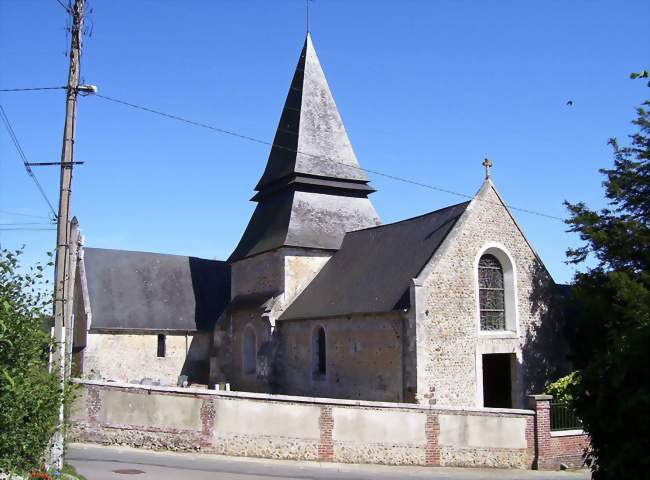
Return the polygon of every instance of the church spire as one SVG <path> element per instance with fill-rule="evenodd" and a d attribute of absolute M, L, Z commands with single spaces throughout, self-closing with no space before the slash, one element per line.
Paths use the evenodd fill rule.
<path fill-rule="evenodd" d="M 368 179 L 364 171 L 360 168 L 313 45 L 311 35 L 307 33 L 305 41 L 276 133 L 266 168 L 256 188 L 258 192 L 273 183 L 292 175 L 306 175 L 330 179 L 367 183 Z"/>
<path fill-rule="evenodd" d="M 255 189 L 258 193 L 252 198 L 258 205 L 238 246 L 231 256 L 232 261 L 284 246 L 289 246 L 338 250 L 345 232 L 376 225 L 380 221 L 367 195 L 376 191 L 368 185 L 369 179 L 360 167 L 343 124 L 308 32 L 289 90 L 265 170 Z"/>

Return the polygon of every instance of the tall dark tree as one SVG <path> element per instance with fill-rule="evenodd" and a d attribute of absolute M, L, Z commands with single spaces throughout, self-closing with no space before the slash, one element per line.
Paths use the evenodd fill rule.
<path fill-rule="evenodd" d="M 593 479 L 650 478 L 650 274 L 648 270 L 650 262 L 650 126 L 650 101 L 646 101 L 637 111 L 637 117 L 633 122 L 638 128 L 629 145 L 621 147 L 615 138 L 609 141 L 614 151 L 614 168 L 600 170 L 606 177 L 603 183 L 609 206 L 599 211 L 589 209 L 584 203 L 566 204 L 570 212 L 570 231 L 578 233 L 584 245 L 566 252 L 570 263 L 579 264 L 590 258 L 595 260 L 596 266 L 576 275 L 573 296 L 576 315 L 572 338 L 575 365 L 578 369 L 577 382 L 572 391 L 575 407 L 591 437 L 594 457 Z"/>

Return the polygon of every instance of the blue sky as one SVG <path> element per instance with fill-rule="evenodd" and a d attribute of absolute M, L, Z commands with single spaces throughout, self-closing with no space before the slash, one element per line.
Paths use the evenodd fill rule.
<path fill-rule="evenodd" d="M 649 94 L 644 82 L 628 80 L 630 72 L 650 67 L 650 1 L 450 1 L 314 0 L 311 35 L 361 166 L 463 193 L 475 194 L 483 180 L 482 159 L 487 155 L 494 161 L 493 178 L 504 199 L 512 205 L 565 218 L 564 200 L 583 200 L 596 207 L 603 205 L 600 169 L 613 161 L 607 139 L 613 135 L 622 140 L 633 131 L 634 110 Z M 304 0 L 194 1 L 88 0 L 93 35 L 86 37 L 82 69 L 83 81 L 97 85 L 100 93 L 270 141 L 272 140 L 305 34 Z M 266 163 L 269 147 L 221 135 L 87 96 L 79 100 L 76 159 L 86 163 L 74 170 L 73 207 L 89 246 L 171 253 L 226 259 L 243 232 L 255 205 L 248 201 Z M 0 0 L 0 88 L 64 85 L 67 77 L 66 13 L 55 0 Z M 58 92 L 0 93 L 0 100 L 30 161 L 59 161 L 64 111 L 64 93 Z M 463 201 L 456 197 L 371 175 L 375 205 L 385 224 Z M 48 208 L 25 173 L 4 129 L 0 134 L 0 210 L 47 217 Z M 514 211 L 516 217 L 556 280 L 567 282 L 573 270 L 564 264 L 564 250 L 578 241 L 559 221 Z M 54 247 L 55 231 L 5 231 L 0 225 L 0 241 L 5 249 L 27 244 L 27 261 L 44 257 L 43 252 Z M 35 170 L 51 200 L 58 199 L 58 169 L 42 167 Z M 0 223 L 36 222 L 41 220 L 0 213 Z"/>

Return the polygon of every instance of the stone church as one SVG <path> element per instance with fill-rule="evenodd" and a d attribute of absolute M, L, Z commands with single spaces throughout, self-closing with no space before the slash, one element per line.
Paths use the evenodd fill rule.
<path fill-rule="evenodd" d="M 195 384 L 235 390 L 309 396 L 476 407 L 522 408 L 527 393 L 537 393 L 564 368 L 566 353 L 562 337 L 556 285 L 487 174 L 474 199 L 391 224 L 383 224 L 369 197 L 374 191 L 354 152 L 308 34 L 286 98 L 269 158 L 251 199 L 258 204 L 238 245 L 226 262 L 171 255 L 81 247 L 76 278 L 74 354 L 77 372 L 80 376 L 124 382 L 146 382 L 174 385 Z"/>

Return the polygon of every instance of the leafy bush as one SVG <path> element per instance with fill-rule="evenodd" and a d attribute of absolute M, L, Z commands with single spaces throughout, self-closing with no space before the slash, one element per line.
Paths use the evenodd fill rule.
<path fill-rule="evenodd" d="M 572 404 L 573 398 L 573 392 L 572 390 L 575 386 L 578 380 L 578 372 L 571 372 L 573 373 L 560 378 L 546 387 L 545 393 L 554 397 L 554 402 Z"/>
<path fill-rule="evenodd" d="M 20 257 L 21 251 L 1 250 L 0 255 L 0 472 L 25 472 L 37 469 L 43 464 L 50 440 L 56 429 L 60 402 L 64 396 L 57 374 L 48 372 L 48 354 L 53 342 L 44 326 L 44 320 L 50 316 L 52 298 L 47 288 L 48 281 L 44 281 L 44 266 L 37 264 L 21 273 Z"/>

